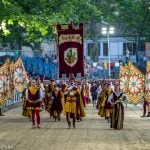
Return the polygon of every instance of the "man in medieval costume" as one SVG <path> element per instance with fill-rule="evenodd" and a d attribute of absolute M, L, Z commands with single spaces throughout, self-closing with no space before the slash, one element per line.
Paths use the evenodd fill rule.
<path fill-rule="evenodd" d="M 36 85 L 36 81 L 34 80 L 31 81 L 31 87 L 30 85 L 26 91 L 26 97 L 28 101 L 28 105 L 27 108 L 32 111 L 32 128 L 36 128 L 35 119 L 36 117 L 37 123 L 37 128 L 41 128 L 40 125 L 40 112 L 42 109 L 41 110 L 42 104 L 42 91 L 40 87 Z"/>
<path fill-rule="evenodd" d="M 81 86 L 81 95 L 83 102 L 84 107 L 86 107 L 87 104 L 89 104 L 89 88 L 87 83 L 83 83 Z"/>
<path fill-rule="evenodd" d="M 52 96 L 52 93 L 54 93 L 53 90 L 54 92 L 55 80 L 51 79 L 53 80 L 48 81 L 50 82 L 44 85 L 45 91 L 45 95 L 44 99 L 45 109 L 50 115 L 50 120 L 53 116 L 54 118 L 54 116 L 51 110 L 53 100 L 54 96 Z"/>
<path fill-rule="evenodd" d="M 77 93 L 78 97 L 77 95 L 76 106 L 76 120 L 80 122 L 81 120 L 82 122 L 82 117 L 85 117 L 86 115 L 84 108 L 83 98 L 81 94 L 81 89 L 80 85 L 77 85 L 73 87 L 73 90 L 76 90 L 78 94 Z"/>
<path fill-rule="evenodd" d="M 30 87 L 30 81 L 29 83 L 25 89 L 24 89 L 22 93 L 22 98 L 21 96 L 22 100 L 22 108 L 23 110 L 22 115 L 29 118 L 31 122 L 32 113 L 31 109 L 27 109 L 28 105 L 28 102 L 26 98 L 26 91 L 28 88 L 29 85 Z"/>
<path fill-rule="evenodd" d="M 140 117 L 150 117 L 150 103 L 147 101 L 146 100 L 144 96 L 143 97 L 144 102 L 143 105 L 143 115 Z M 146 114 L 147 112 L 147 116 Z"/>
<path fill-rule="evenodd" d="M 93 107 L 97 106 L 96 105 L 97 97 L 97 92 L 96 92 L 98 87 L 96 81 L 94 81 L 91 86 L 90 92 L 91 92 L 92 99 Z"/>
<path fill-rule="evenodd" d="M 80 96 L 80 95 L 75 88 L 74 90 L 72 84 L 64 93 L 65 98 L 64 111 L 66 115 L 66 119 L 68 124 L 68 128 L 71 128 L 71 123 L 70 118 L 74 119 L 73 120 L 73 128 L 75 128 L 76 116 L 76 103 L 78 99 Z"/>

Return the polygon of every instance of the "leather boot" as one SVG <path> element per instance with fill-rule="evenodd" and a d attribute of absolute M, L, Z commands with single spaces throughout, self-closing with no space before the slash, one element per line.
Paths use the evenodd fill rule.
<path fill-rule="evenodd" d="M 0 116 L 4 116 L 2 113 L 2 109 L 0 107 Z"/>
<path fill-rule="evenodd" d="M 68 129 L 72 128 L 71 127 L 71 122 L 68 122 Z"/>
<path fill-rule="evenodd" d="M 147 117 L 150 117 L 150 113 L 149 111 Z"/>
<path fill-rule="evenodd" d="M 75 122 L 73 122 L 73 127 L 75 130 Z"/>
<path fill-rule="evenodd" d="M 140 117 L 146 117 L 145 113 Z"/>

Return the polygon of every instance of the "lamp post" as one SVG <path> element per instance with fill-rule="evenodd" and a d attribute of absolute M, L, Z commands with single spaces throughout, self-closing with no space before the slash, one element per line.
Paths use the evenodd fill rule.
<path fill-rule="evenodd" d="M 108 65 L 109 73 L 108 75 L 110 80 L 111 75 L 110 62 L 110 44 L 109 35 L 114 33 L 114 27 L 108 27 L 110 26 L 106 27 L 103 27 L 102 30 L 102 34 L 106 35 L 107 33 L 107 37 L 108 49 L 108 63 L 109 67 Z"/>

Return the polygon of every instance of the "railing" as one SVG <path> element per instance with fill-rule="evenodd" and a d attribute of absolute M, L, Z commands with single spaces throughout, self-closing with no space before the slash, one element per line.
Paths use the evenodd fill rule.
<path fill-rule="evenodd" d="M 20 93 L 15 90 L 14 91 L 14 95 L 13 99 L 7 100 L 5 102 L 2 106 L 2 112 L 6 112 L 7 110 L 15 108 L 19 106 L 21 106 L 22 102 L 22 97 L 21 99 L 22 93 Z"/>

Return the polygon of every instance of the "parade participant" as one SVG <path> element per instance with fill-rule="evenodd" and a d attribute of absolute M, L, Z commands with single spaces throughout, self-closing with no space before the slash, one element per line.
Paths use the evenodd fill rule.
<path fill-rule="evenodd" d="M 41 128 L 40 125 L 40 113 L 42 102 L 42 92 L 41 88 L 38 88 L 40 87 L 36 85 L 36 81 L 34 80 L 31 81 L 31 87 L 30 85 L 26 91 L 26 97 L 28 101 L 28 106 L 26 107 L 30 110 L 32 110 L 32 128 L 36 128 L 35 121 L 35 117 L 36 115 L 37 123 L 37 127 L 40 128 Z"/>
<path fill-rule="evenodd" d="M 101 84 L 100 84 L 97 89 L 96 91 L 97 95 L 97 102 L 96 107 L 98 110 L 98 99 L 100 96 L 100 94 L 102 90 Z"/>
<path fill-rule="evenodd" d="M 26 87 L 22 93 L 22 98 L 21 96 L 22 100 L 22 108 L 23 110 L 22 115 L 29 118 L 30 122 L 31 121 L 32 113 L 32 111 L 28 109 L 27 110 L 28 102 L 26 98 L 26 91 L 28 88 L 29 85 L 30 87 L 30 81 L 27 87 Z"/>
<path fill-rule="evenodd" d="M 90 103 L 89 92 L 89 86 L 87 82 L 83 83 L 82 82 L 81 90 L 81 94 L 83 101 L 84 107 L 87 106 L 85 105 Z"/>
<path fill-rule="evenodd" d="M 150 102 L 148 102 L 149 106 L 148 104 L 148 113 L 147 117 L 150 117 Z"/>
<path fill-rule="evenodd" d="M 148 102 L 145 100 L 145 97 L 143 96 L 144 103 L 143 103 L 143 115 L 141 117 L 146 117 L 147 116 L 147 117 L 150 117 L 150 111 L 149 111 L 149 108 L 150 106 L 149 106 L 150 105 L 149 102 Z M 147 115 L 146 115 L 146 113 L 148 111 Z M 146 110 L 148 110 L 146 111 Z"/>
<path fill-rule="evenodd" d="M 84 107 L 86 107 L 87 96 L 85 86 L 83 85 L 81 89 L 81 95 L 83 102 Z"/>
<path fill-rule="evenodd" d="M 68 128 L 72 127 L 71 126 L 70 118 L 74 119 L 73 120 L 73 128 L 75 128 L 76 114 L 76 103 L 78 96 L 79 98 L 79 93 L 78 95 L 77 91 L 73 90 L 73 86 L 72 85 L 67 89 L 69 90 L 65 91 L 64 95 L 66 95 L 66 101 L 64 105 L 64 111 L 66 114 L 66 119 L 68 124 Z"/>
<path fill-rule="evenodd" d="M 45 105 L 45 109 L 50 115 L 50 120 L 53 116 L 54 118 L 54 116 L 51 110 L 53 99 L 53 98 L 52 94 L 54 90 L 55 82 L 54 80 L 50 80 L 49 83 L 48 82 L 45 86 L 45 96 L 44 101 Z"/>
<path fill-rule="evenodd" d="M 110 87 L 113 92 L 114 92 L 114 86 L 112 82 L 110 82 Z"/>
<path fill-rule="evenodd" d="M 52 93 L 52 89 L 51 82 L 50 80 L 46 81 L 45 80 L 43 87 L 44 85 L 45 92 L 44 96 L 44 100 L 45 110 L 48 111 L 48 106 L 50 99 L 50 98 L 52 94 L 50 93 Z"/>
<path fill-rule="evenodd" d="M 2 108 L 0 108 L 0 116 L 4 116 L 2 113 Z M 0 105 L 0 107 L 1 107 L 1 106 Z"/>
<path fill-rule="evenodd" d="M 53 115 L 53 117 L 56 122 L 57 118 L 59 122 L 60 120 L 60 115 L 63 109 L 62 106 L 62 95 L 60 90 L 55 84 L 54 89 L 52 92 L 52 98 L 51 96 L 52 101 L 51 112 Z"/>
<path fill-rule="evenodd" d="M 124 107 L 125 103 L 124 100 L 127 99 L 127 96 L 124 94 L 120 92 L 120 88 L 118 84 L 116 84 L 115 87 L 114 91 L 115 90 L 110 96 L 109 95 L 108 102 L 110 102 L 113 108 L 112 109 L 111 123 L 110 127 L 118 130 L 123 129 L 124 115 Z"/>
<path fill-rule="evenodd" d="M 104 110 L 105 112 L 105 117 L 108 121 L 109 124 L 109 120 L 112 114 L 112 109 L 111 105 L 108 101 L 108 97 L 113 93 L 113 90 L 111 84 L 107 84 L 107 98 L 105 102 Z"/>
<path fill-rule="evenodd" d="M 90 91 L 92 96 L 92 100 L 93 106 L 94 108 L 96 106 L 97 94 L 96 89 L 97 91 L 98 86 L 97 88 L 97 85 L 95 80 L 92 84 Z"/>
<path fill-rule="evenodd" d="M 107 83 L 103 83 L 102 88 L 102 89 L 98 98 L 97 106 L 99 110 L 98 113 L 98 115 L 102 116 L 100 117 L 105 117 L 105 113 L 104 106 L 105 108 L 105 103 L 108 97 L 107 90 Z"/>
<path fill-rule="evenodd" d="M 40 89 L 42 92 L 42 110 L 44 107 L 44 102 L 45 98 L 44 100 L 45 96 L 45 90 L 43 80 L 42 80 L 38 77 L 36 80 L 36 84 Z"/>
<path fill-rule="evenodd" d="M 83 100 L 81 94 L 81 90 L 79 86 L 77 86 L 72 88 L 74 89 L 72 90 L 76 91 L 77 95 L 76 93 L 77 97 L 76 104 L 76 120 L 78 121 L 82 121 L 82 117 L 85 117 L 86 116 L 84 108 Z"/>

